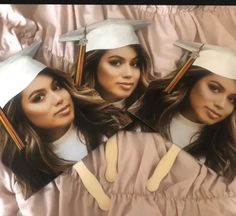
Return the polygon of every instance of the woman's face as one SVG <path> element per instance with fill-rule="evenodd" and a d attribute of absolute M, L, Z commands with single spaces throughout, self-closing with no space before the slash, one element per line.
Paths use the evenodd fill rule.
<path fill-rule="evenodd" d="M 191 108 L 187 114 L 186 112 L 186 117 L 193 121 L 210 125 L 219 122 L 223 120 L 231 114 L 235 107 L 236 103 L 236 81 L 213 74 L 206 76 L 201 79 L 195 84 L 191 90 L 189 95 L 190 103 Z"/>
<path fill-rule="evenodd" d="M 105 100 L 110 101 L 115 101 L 127 98 L 132 94 L 138 83 L 140 76 L 140 63 L 136 52 L 133 48 L 129 46 L 124 47 L 115 49 L 108 50 L 101 58 L 98 65 L 97 72 L 98 91 Z"/>
<path fill-rule="evenodd" d="M 42 74 L 39 74 L 32 82 L 22 93 L 21 103 L 23 111 L 26 116 L 31 123 L 36 126 L 49 132 L 54 131 L 62 131 L 70 125 L 74 119 L 74 107 L 72 99 L 68 91 L 64 88 L 61 85 L 57 80 L 55 80 L 50 76 Z"/>

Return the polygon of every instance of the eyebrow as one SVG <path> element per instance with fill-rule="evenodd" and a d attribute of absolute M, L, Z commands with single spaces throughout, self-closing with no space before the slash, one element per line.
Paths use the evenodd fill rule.
<path fill-rule="evenodd" d="M 44 88 L 39 89 L 35 90 L 28 96 L 28 99 L 30 99 L 33 95 L 44 91 Z M 54 79 L 52 79 L 52 83 L 51 81 L 50 86 L 53 84 L 54 84 L 54 82 L 58 81 Z"/>
<path fill-rule="evenodd" d="M 113 55 L 109 57 L 108 58 L 108 59 L 115 58 L 125 59 L 121 56 L 117 55 Z"/>
<path fill-rule="evenodd" d="M 127 59 L 123 57 L 118 55 L 114 55 L 109 57 L 107 58 L 109 59 L 116 58 L 123 59 L 121 60 Z M 137 55 L 130 60 L 134 60 L 139 59 L 139 56 Z"/>
<path fill-rule="evenodd" d="M 28 97 L 29 100 L 33 95 L 34 95 L 43 91 L 44 91 L 43 87 L 42 89 L 38 89 L 32 92 Z"/>
<path fill-rule="evenodd" d="M 225 87 L 218 82 L 219 81 L 210 80 L 210 82 L 212 82 L 218 85 L 219 85 L 220 88 L 224 90 L 225 90 Z M 236 97 L 236 93 L 233 93 L 232 96 Z"/>
<path fill-rule="evenodd" d="M 211 83 L 215 83 L 216 84 L 221 88 L 224 90 L 225 90 L 224 86 L 219 83 L 218 81 L 210 80 Z"/>

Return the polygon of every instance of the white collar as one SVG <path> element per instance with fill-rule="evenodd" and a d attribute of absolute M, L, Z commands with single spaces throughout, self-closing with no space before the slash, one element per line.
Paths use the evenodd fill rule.
<path fill-rule="evenodd" d="M 170 131 L 172 142 L 183 148 L 198 138 L 195 135 L 206 125 L 204 124 L 200 124 L 192 121 L 183 116 L 182 114 L 178 113 L 172 120 L 170 126 Z"/>
<path fill-rule="evenodd" d="M 73 124 L 72 123 L 69 129 L 68 129 L 64 135 L 52 143 L 53 147 L 53 151 L 61 158 L 67 160 L 78 161 L 82 159 L 82 158 L 88 154 L 87 149 L 85 143 L 84 136 L 83 138 L 82 134 L 78 134 L 78 131 L 75 125 Z"/>

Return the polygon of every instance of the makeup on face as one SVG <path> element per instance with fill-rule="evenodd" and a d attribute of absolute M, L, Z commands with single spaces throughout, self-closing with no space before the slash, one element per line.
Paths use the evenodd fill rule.
<path fill-rule="evenodd" d="M 223 120 L 229 116 L 235 108 L 236 102 L 236 81 L 231 79 L 226 78 L 212 73 L 212 74 L 204 77 L 197 82 L 193 87 L 190 92 L 189 98 L 190 104 L 190 110 L 187 115 L 188 116 L 184 115 L 189 118 L 189 119 L 199 123 L 209 124 L 213 124 Z"/>
<path fill-rule="evenodd" d="M 42 129 L 52 130 L 56 130 L 66 128 L 73 122 L 74 118 L 74 107 L 72 99 L 69 93 L 58 80 L 56 80 L 49 76 L 44 74 L 39 74 L 27 88 L 22 92 L 21 103 L 23 111 L 25 115 L 32 124 Z"/>
<path fill-rule="evenodd" d="M 140 61 L 135 50 L 129 46 L 125 46 L 125 47 L 109 50 L 102 56 L 99 62 L 97 70 L 97 75 L 98 89 L 101 95 L 104 99 L 109 101 L 113 101 L 113 102 L 118 100 L 125 99 L 130 96 L 136 87 L 138 83 L 140 76 L 141 72 L 140 67 Z"/>

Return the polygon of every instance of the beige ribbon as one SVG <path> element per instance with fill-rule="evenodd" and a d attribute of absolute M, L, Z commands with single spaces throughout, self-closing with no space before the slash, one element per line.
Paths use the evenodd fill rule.
<path fill-rule="evenodd" d="M 105 211 L 108 211 L 110 206 L 111 200 L 105 193 L 101 185 L 97 179 L 88 169 L 83 162 L 84 161 L 80 161 L 73 166 L 73 167 L 77 172 L 79 175 L 81 179 L 83 184 L 89 193 L 94 197 L 98 204 L 101 209 Z"/>
<path fill-rule="evenodd" d="M 163 179 L 169 172 L 173 165 L 176 158 L 181 150 L 182 149 L 173 144 L 172 145 L 168 151 L 164 156 L 159 162 L 156 167 L 152 175 L 148 180 L 147 185 L 147 189 L 151 192 L 152 192 L 156 191 L 159 187 L 160 184 Z"/>
<path fill-rule="evenodd" d="M 108 139 L 108 140 L 106 144 L 105 151 L 105 155 L 107 163 L 106 171 L 105 173 L 105 177 L 109 183 L 110 181 L 111 183 L 115 181 L 117 174 L 117 169 L 118 153 L 118 149 L 116 135 L 115 135 Z"/>

